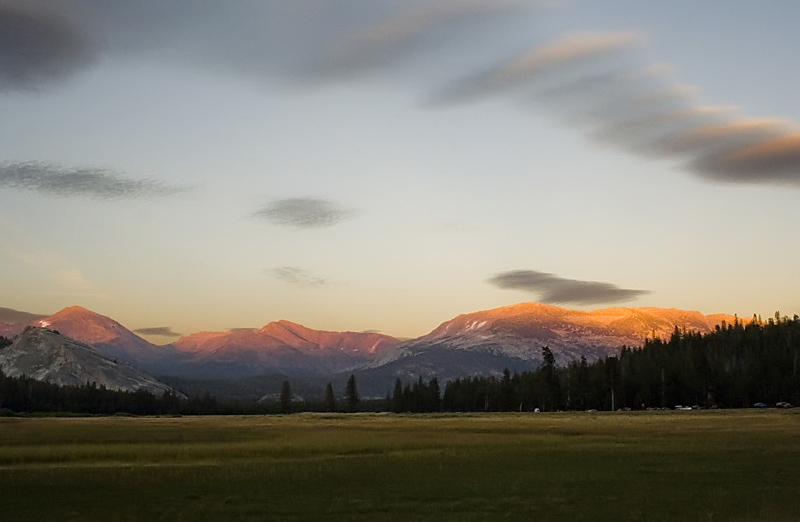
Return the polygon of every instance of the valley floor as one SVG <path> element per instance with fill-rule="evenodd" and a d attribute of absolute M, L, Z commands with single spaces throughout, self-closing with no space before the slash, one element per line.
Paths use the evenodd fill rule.
<path fill-rule="evenodd" d="M 130 417 L 65 418 L 0 418 L 0 503 L 3 520 L 170 520 L 370 520 L 512 520 L 783 521 L 796 520 L 800 509 L 800 410 L 724 411 L 397 416 L 389 414 L 142 418 Z"/>

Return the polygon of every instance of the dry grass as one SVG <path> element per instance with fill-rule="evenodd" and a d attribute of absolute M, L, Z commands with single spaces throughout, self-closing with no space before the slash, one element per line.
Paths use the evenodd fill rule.
<path fill-rule="evenodd" d="M 795 520 L 800 512 L 800 411 L 725 411 L 633 413 L 422 416 L 368 415 L 308 415 L 257 417 L 134 418 L 0 418 L 0 494 L 5 520 L 321 520 L 589 520 Z"/>

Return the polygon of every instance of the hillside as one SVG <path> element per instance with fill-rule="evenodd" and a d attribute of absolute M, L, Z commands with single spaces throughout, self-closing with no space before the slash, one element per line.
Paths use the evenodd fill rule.
<path fill-rule="evenodd" d="M 345 371 L 362 365 L 399 342 L 394 338 L 376 333 L 336 332 L 313 330 L 288 321 L 271 322 L 259 330 L 243 330 L 232 332 L 201 332 L 181 338 L 172 344 L 181 362 L 181 366 L 174 375 L 188 375 L 210 377 L 242 377 L 270 373 L 286 373 L 292 375 L 321 375 Z"/>
<path fill-rule="evenodd" d="M 159 396 L 171 388 L 145 373 L 129 365 L 104 356 L 92 347 L 45 328 L 30 326 L 17 336 L 12 344 L 0 350 L 0 369 L 6 376 L 13 377 L 25 376 L 38 380 L 60 385 L 80 386 L 90 382 L 111 390 L 129 391 L 144 390 Z"/>
<path fill-rule="evenodd" d="M 427 379 L 436 375 L 442 380 L 466 375 L 499 374 L 505 367 L 513 371 L 535 368 L 541 361 L 541 348 L 547 345 L 554 354 L 557 363 L 563 365 L 582 356 L 591 361 L 618 352 L 623 345 L 638 347 L 648 338 L 668 338 L 674 330 L 708 333 L 723 321 L 732 323 L 736 317 L 721 314 L 706 316 L 698 312 L 655 308 L 613 308 L 590 311 L 573 310 L 535 303 L 524 303 L 505 307 L 462 315 L 445 322 L 425 336 L 402 343 L 382 353 L 364 368 L 398 376 L 404 379 L 414 379 L 420 375 Z"/>

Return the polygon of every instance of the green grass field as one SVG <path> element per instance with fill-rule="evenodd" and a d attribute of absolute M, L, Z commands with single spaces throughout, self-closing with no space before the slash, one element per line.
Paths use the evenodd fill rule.
<path fill-rule="evenodd" d="M 321 415 L 173 418 L 0 418 L 0 517 L 3 521 L 138 520 L 200 521 L 205 520 L 459 520 L 711 521 L 734 520 L 793 521 L 800 519 L 800 410 L 618 413 L 508 414 L 466 416 Z"/>

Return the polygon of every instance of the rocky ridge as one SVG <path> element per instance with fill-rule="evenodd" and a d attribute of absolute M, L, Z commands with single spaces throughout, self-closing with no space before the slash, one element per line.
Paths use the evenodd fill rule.
<path fill-rule="evenodd" d="M 698 312 L 655 308 L 613 308 L 590 311 L 571 310 L 537 303 L 523 303 L 516 305 L 462 315 L 443 323 L 427 335 L 400 344 L 382 353 L 367 365 L 364 369 L 395 368 L 398 375 L 448 378 L 479 373 L 498 373 L 506 367 L 515 370 L 535 368 L 542 360 L 542 347 L 547 346 L 561 365 L 585 356 L 589 361 L 617 353 L 622 346 L 637 347 L 646 339 L 656 337 L 667 339 L 676 330 L 706 333 L 724 321 L 733 323 L 735 317 L 722 314 L 706 316 Z"/>
<path fill-rule="evenodd" d="M 28 326 L 15 338 L 12 344 L 0 350 L 0 371 L 10 377 L 19 377 L 24 375 L 31 378 L 63 386 L 78 386 L 93 382 L 110 390 L 129 391 L 144 390 L 159 396 L 171 388 L 153 377 L 129 365 L 105 356 L 89 345 L 76 341 L 47 328 Z"/>

